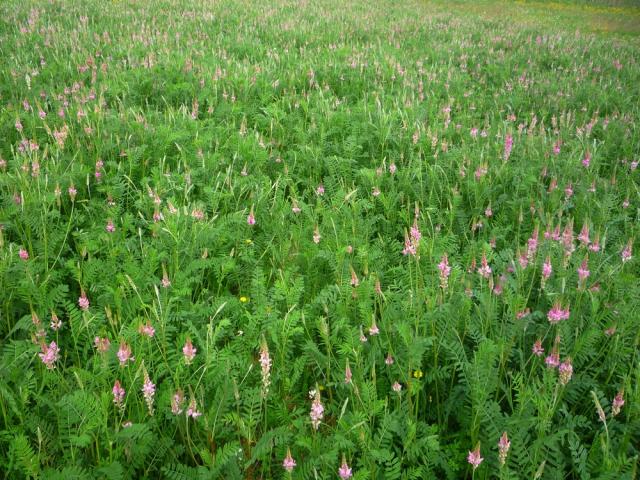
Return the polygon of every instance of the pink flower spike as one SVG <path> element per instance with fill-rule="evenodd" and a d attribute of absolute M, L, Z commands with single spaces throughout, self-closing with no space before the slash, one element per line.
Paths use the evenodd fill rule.
<path fill-rule="evenodd" d="M 81 295 L 78 299 L 78 304 L 81 309 L 85 311 L 87 311 L 89 308 L 90 303 L 84 292 L 85 291 L 81 291 Z"/>
<path fill-rule="evenodd" d="M 113 395 L 113 401 L 118 407 L 122 407 L 125 394 L 125 390 L 121 385 L 119 380 L 116 380 L 113 387 L 112 391 Z"/>
<path fill-rule="evenodd" d="M 467 457 L 467 461 L 473 466 L 473 470 L 474 470 L 481 464 L 484 459 L 481 455 L 480 448 L 480 443 L 478 443 L 473 451 L 469 451 L 469 453 Z"/>
<path fill-rule="evenodd" d="M 502 467 L 505 464 L 506 458 L 511 445 L 511 443 L 508 438 L 506 430 L 502 435 L 498 443 L 499 455 L 499 461 Z"/>
<path fill-rule="evenodd" d="M 296 466 L 296 462 L 291 455 L 291 452 L 289 447 L 287 450 L 287 454 L 284 460 L 282 465 L 284 469 L 288 472 L 292 472 L 293 470 Z"/>
<path fill-rule="evenodd" d="M 38 354 L 42 361 L 46 366 L 47 368 L 51 370 L 55 368 L 55 363 L 59 358 L 59 349 L 56 342 L 52 341 L 48 346 L 43 343 L 41 347 L 42 353 Z"/>
<path fill-rule="evenodd" d="M 191 339 L 187 338 L 187 339 L 184 346 L 183 346 L 182 350 L 184 357 L 186 365 L 190 365 L 195 357 L 197 350 L 193 345 L 191 341 Z"/>
<path fill-rule="evenodd" d="M 26 249 L 20 248 L 19 251 L 19 257 L 23 260 L 25 261 L 29 259 L 29 254 Z"/>
<path fill-rule="evenodd" d="M 347 480 L 351 478 L 353 474 L 352 475 L 352 470 L 347 463 L 345 458 L 343 454 L 343 458 L 342 463 L 338 471 L 339 475 L 342 480 Z"/>

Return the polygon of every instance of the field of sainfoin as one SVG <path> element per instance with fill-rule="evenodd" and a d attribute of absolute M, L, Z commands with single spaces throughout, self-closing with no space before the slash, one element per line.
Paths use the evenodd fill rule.
<path fill-rule="evenodd" d="M 522 2 L 363 1 L 63 0 L 0 2 L 0 479 L 309 479 L 635 479 L 640 463 L 640 40 L 633 26 L 640 15 L 636 7 Z"/>

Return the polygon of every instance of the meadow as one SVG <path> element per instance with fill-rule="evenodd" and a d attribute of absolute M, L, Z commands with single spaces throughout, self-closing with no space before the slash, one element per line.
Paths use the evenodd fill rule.
<path fill-rule="evenodd" d="M 640 63 L 640 9 L 634 1 L 366 1 L 94 0 L 0 1 L 0 478 L 15 480 L 395 479 L 636 479 L 640 452 Z"/>

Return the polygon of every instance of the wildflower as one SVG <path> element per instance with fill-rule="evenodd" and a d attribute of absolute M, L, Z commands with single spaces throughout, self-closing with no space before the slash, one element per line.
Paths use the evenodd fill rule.
<path fill-rule="evenodd" d="M 287 454 L 282 464 L 284 469 L 288 472 L 292 472 L 295 467 L 296 467 L 296 463 L 291 454 L 290 448 L 287 449 Z"/>
<path fill-rule="evenodd" d="M 373 317 L 371 326 L 369 328 L 369 334 L 372 336 L 378 335 L 379 333 L 379 328 L 376 323 L 374 318 Z"/>
<path fill-rule="evenodd" d="M 422 236 L 417 222 L 417 218 L 418 217 L 414 218 L 414 222 L 410 230 L 411 240 L 412 238 L 412 243 L 417 246 Z"/>
<path fill-rule="evenodd" d="M 507 134 L 505 138 L 504 145 L 504 156 L 503 154 L 504 161 L 508 161 L 512 150 L 513 144 L 513 138 L 511 134 Z"/>
<path fill-rule="evenodd" d="M 316 391 L 315 394 L 314 400 L 313 400 L 310 412 L 310 416 L 313 428 L 318 431 L 318 428 L 324 415 L 324 407 L 321 402 L 320 395 L 318 391 Z"/>
<path fill-rule="evenodd" d="M 300 207 L 298 205 L 297 201 L 294 199 L 292 202 L 292 212 L 295 214 L 299 214 L 301 211 Z"/>
<path fill-rule="evenodd" d="M 520 311 L 516 313 L 516 319 L 519 319 L 517 320 L 524 318 L 529 315 L 530 315 L 530 310 L 531 309 L 527 308 L 524 310 Z"/>
<path fill-rule="evenodd" d="M 534 344 L 532 348 L 532 352 L 537 356 L 542 356 L 544 353 L 544 349 L 543 347 L 540 339 L 539 339 L 534 342 Z"/>
<path fill-rule="evenodd" d="M 108 338 L 101 338 L 97 336 L 94 339 L 94 343 L 95 347 L 99 353 L 105 353 L 109 350 L 110 346 L 110 342 Z"/>
<path fill-rule="evenodd" d="M 502 466 L 505 464 L 506 458 L 511 445 L 511 443 L 508 438 L 506 430 L 502 435 L 498 443 L 499 453 L 499 461 Z"/>
<path fill-rule="evenodd" d="M 573 373 L 573 369 L 570 358 L 567 358 L 564 362 L 559 365 L 559 379 L 561 385 L 567 385 L 571 378 Z"/>
<path fill-rule="evenodd" d="M 253 206 L 252 206 L 249 214 L 247 217 L 247 224 L 251 226 L 255 225 L 256 222 L 254 214 Z"/>
<path fill-rule="evenodd" d="M 492 272 L 492 270 L 488 264 L 487 261 L 486 256 L 483 252 L 483 255 L 481 261 L 481 267 L 478 268 L 477 271 L 481 276 L 485 278 L 489 278 Z"/>
<path fill-rule="evenodd" d="M 380 279 L 376 279 L 374 287 L 374 290 L 377 295 L 382 295 L 381 284 L 379 280 Z"/>
<path fill-rule="evenodd" d="M 187 338 L 187 339 L 182 349 L 183 355 L 184 355 L 185 363 L 188 365 L 190 365 L 195 357 L 197 350 L 193 345 L 190 338 Z"/>
<path fill-rule="evenodd" d="M 52 341 L 48 346 L 43 343 L 41 347 L 42 353 L 38 354 L 42 361 L 48 369 L 55 369 L 55 363 L 59 358 L 59 349 L 56 342 Z"/>
<path fill-rule="evenodd" d="M 314 230 L 313 239 L 314 243 L 318 244 L 320 241 L 321 237 L 318 226 L 316 225 Z"/>
<path fill-rule="evenodd" d="M 113 395 L 113 401 L 118 407 L 122 407 L 123 405 L 122 403 L 124 399 L 125 394 L 125 390 L 121 385 L 119 380 L 116 380 L 113 387 L 112 391 Z"/>
<path fill-rule="evenodd" d="M 589 250 L 593 252 L 599 252 L 600 250 L 599 235 L 597 235 L 594 241 L 588 246 Z"/>
<path fill-rule="evenodd" d="M 478 443 L 473 451 L 469 451 L 469 453 L 467 457 L 467 461 L 473 466 L 473 470 L 474 470 L 481 464 L 484 459 L 481 455 L 480 450 L 480 444 L 478 441 Z"/>
<path fill-rule="evenodd" d="M 345 456 L 343 455 L 342 463 L 338 471 L 339 475 L 342 480 L 347 480 L 351 478 L 352 476 L 352 470 L 347 463 L 346 460 Z"/>
<path fill-rule="evenodd" d="M 187 410 L 186 415 L 195 419 L 202 415 L 202 413 L 197 410 L 197 404 L 195 398 L 192 398 L 190 402 Z"/>
<path fill-rule="evenodd" d="M 584 282 L 590 275 L 590 272 L 588 268 L 588 260 L 589 259 L 585 258 L 577 270 L 580 282 Z"/>
<path fill-rule="evenodd" d="M 560 363 L 559 354 L 559 346 L 560 338 L 556 337 L 552 350 L 549 356 L 546 357 L 545 362 L 548 368 L 554 368 L 558 367 Z"/>
<path fill-rule="evenodd" d="M 347 360 L 345 368 L 345 381 L 344 379 L 345 384 L 351 384 L 352 382 L 352 372 L 350 368 L 349 361 Z"/>
<path fill-rule="evenodd" d="M 587 150 L 582 160 L 582 165 L 586 168 L 588 168 L 590 165 L 591 157 L 591 153 Z"/>
<path fill-rule="evenodd" d="M 553 270 L 550 258 L 550 256 L 547 256 L 543 265 L 542 272 L 543 281 L 544 280 L 548 280 L 551 275 Z"/>
<path fill-rule="evenodd" d="M 62 325 L 62 322 L 58 317 L 55 312 L 52 312 L 51 319 L 50 328 L 51 326 L 52 330 L 56 331 L 60 329 Z"/>
<path fill-rule="evenodd" d="M 19 257 L 23 260 L 25 261 L 29 259 L 29 254 L 26 249 L 20 248 L 19 251 Z"/>
<path fill-rule="evenodd" d="M 562 320 L 565 320 L 569 318 L 570 312 L 569 308 L 565 309 L 562 308 L 559 303 L 556 302 L 552 308 L 548 313 L 547 318 L 551 324 L 556 324 Z"/>
<path fill-rule="evenodd" d="M 261 344 L 260 359 L 262 379 L 262 388 L 263 398 L 268 393 L 268 389 L 270 384 L 270 370 L 272 365 L 272 361 L 269 354 L 268 345 L 265 338 L 263 337 Z"/>
<path fill-rule="evenodd" d="M 451 267 L 449 266 L 447 254 L 444 254 L 439 264 L 438 263 L 438 267 L 440 274 L 440 285 L 443 290 L 446 290 L 448 286 L 448 279 L 450 275 L 451 271 Z"/>
<path fill-rule="evenodd" d="M 367 342 L 368 340 L 366 336 L 364 335 L 362 325 L 360 327 L 360 341 L 363 343 Z"/>
<path fill-rule="evenodd" d="M 389 166 L 389 171 L 393 176 L 396 173 L 397 169 L 395 163 L 391 163 Z"/>
<path fill-rule="evenodd" d="M 68 193 L 72 201 L 74 201 L 77 194 L 77 191 L 74 185 L 71 185 L 68 189 Z"/>
<path fill-rule="evenodd" d="M 148 320 L 147 323 L 140 326 L 138 330 L 139 333 L 148 337 L 151 338 L 155 335 L 155 330 L 154 328 Z"/>
<path fill-rule="evenodd" d="M 239 299 L 241 303 L 247 303 L 249 300 L 249 298 L 245 296 L 241 296 Z"/>
<path fill-rule="evenodd" d="M 402 388 L 402 386 L 400 383 L 396 381 L 392 386 L 392 390 L 397 393 L 400 393 Z"/>
<path fill-rule="evenodd" d="M 402 252 L 405 256 L 409 254 L 415 256 L 417 252 L 417 245 L 411 240 L 409 236 L 405 233 L 405 237 L 404 248 Z"/>
<path fill-rule="evenodd" d="M 115 230 L 115 225 L 114 225 L 112 220 L 109 219 L 105 228 L 108 233 L 113 233 Z"/>
<path fill-rule="evenodd" d="M 553 152 L 555 155 L 559 155 L 560 154 L 561 146 L 561 141 L 558 139 L 555 143 L 553 148 Z"/>
<path fill-rule="evenodd" d="M 359 280 L 355 271 L 352 266 L 351 268 L 350 266 L 351 274 L 351 284 L 354 288 L 355 287 L 359 286 Z"/>
<path fill-rule="evenodd" d="M 174 394 L 171 399 L 171 410 L 174 415 L 180 415 L 183 411 L 182 405 L 184 401 L 184 395 L 181 389 L 178 389 Z"/>
<path fill-rule="evenodd" d="M 590 241 L 589 234 L 589 227 L 588 223 L 585 222 L 577 238 L 581 243 L 585 245 L 589 245 Z"/>
<path fill-rule="evenodd" d="M 162 287 L 166 289 L 167 288 L 170 286 L 171 286 L 171 282 L 169 279 L 165 266 L 163 264 L 163 277 L 161 281 L 161 283 Z"/>
<path fill-rule="evenodd" d="M 117 352 L 117 356 L 119 360 L 121 366 L 125 366 L 128 361 L 134 361 L 135 359 L 131 354 L 131 350 L 129 346 L 125 343 L 121 343 Z"/>
<path fill-rule="evenodd" d="M 393 365 L 394 363 L 394 359 L 393 357 L 389 352 L 387 356 L 385 359 L 385 364 L 388 365 Z"/>
<path fill-rule="evenodd" d="M 413 371 L 413 377 L 419 380 L 420 379 L 423 377 L 423 372 L 419 369 Z"/>
<path fill-rule="evenodd" d="M 316 194 L 319 196 L 323 196 L 325 192 L 325 189 L 323 184 L 319 184 L 317 188 L 316 189 Z"/>
<path fill-rule="evenodd" d="M 87 311 L 89 308 L 90 303 L 84 292 L 85 291 L 81 291 L 81 295 L 78 299 L 78 304 L 81 309 L 85 311 Z"/>
<path fill-rule="evenodd" d="M 624 389 L 621 389 L 616 395 L 612 403 L 612 416 L 616 416 L 620 413 L 621 409 L 625 402 L 623 397 L 624 393 Z"/>
<path fill-rule="evenodd" d="M 532 262 L 537 252 L 538 244 L 539 230 L 536 226 L 527 242 L 527 259 Z"/>
<path fill-rule="evenodd" d="M 143 394 L 145 401 L 147 404 L 150 415 L 153 415 L 153 404 L 155 392 L 155 384 L 152 383 L 149 377 L 148 372 L 144 368 L 144 381 L 143 386 L 141 390 Z"/>
<path fill-rule="evenodd" d="M 625 263 L 632 259 L 632 239 L 629 239 L 627 244 L 624 248 L 621 254 L 622 263 Z"/>

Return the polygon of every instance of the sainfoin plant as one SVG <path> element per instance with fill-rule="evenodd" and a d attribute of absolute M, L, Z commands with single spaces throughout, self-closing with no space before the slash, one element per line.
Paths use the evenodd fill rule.
<path fill-rule="evenodd" d="M 0 479 L 559 479 L 631 479 L 637 476 L 640 447 L 639 377 L 640 241 L 638 9 L 620 0 L 598 0 L 599 7 L 567 3 L 406 1 L 240 2 L 203 0 L 3 1 L 0 11 Z"/>

